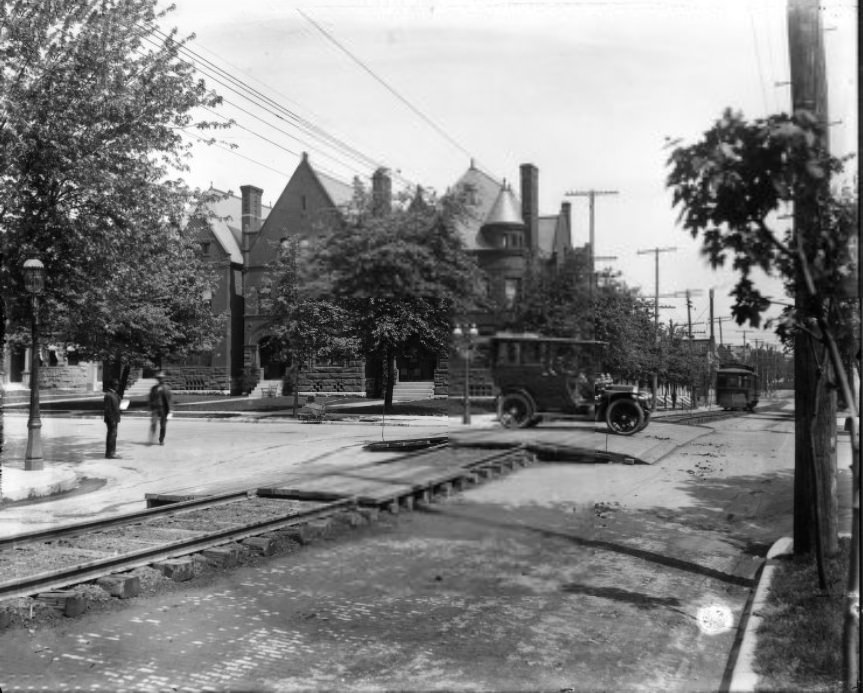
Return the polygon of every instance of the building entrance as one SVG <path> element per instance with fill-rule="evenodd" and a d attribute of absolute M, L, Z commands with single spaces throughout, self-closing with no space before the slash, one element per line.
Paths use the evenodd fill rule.
<path fill-rule="evenodd" d="M 434 380 L 434 374 L 437 363 L 437 359 L 435 355 L 423 349 L 417 349 L 406 353 L 397 358 L 398 378 L 399 382 L 426 382 Z"/>

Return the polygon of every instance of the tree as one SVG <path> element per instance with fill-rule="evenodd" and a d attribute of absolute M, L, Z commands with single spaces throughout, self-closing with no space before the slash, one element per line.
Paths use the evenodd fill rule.
<path fill-rule="evenodd" d="M 853 360 L 849 354 L 842 357 L 837 333 L 851 333 L 845 296 L 842 291 L 855 261 L 848 248 L 856 227 L 856 202 L 829 187 L 830 175 L 842 172 L 842 161 L 830 155 L 824 144 L 823 126 L 808 111 L 776 115 L 750 122 L 728 109 L 697 144 L 674 149 L 669 160 L 668 186 L 673 189 L 673 205 L 681 207 L 680 222 L 695 237 L 702 236 L 703 250 L 714 267 L 721 266 L 729 256 L 740 277 L 732 293 L 735 299 L 732 311 L 738 323 L 757 327 L 771 301 L 761 294 L 750 275 L 754 266 L 783 277 L 796 305 L 788 307 L 779 331 L 784 337 L 802 336 L 816 363 L 812 420 L 798 420 L 798 444 L 802 427 L 812 427 L 808 466 L 795 470 L 795 553 L 806 553 L 819 548 L 833 553 L 838 547 L 835 457 L 832 444 L 835 433 L 835 388 L 842 387 L 848 401 L 852 399 L 842 363 Z M 783 229 L 777 211 L 792 203 L 815 210 L 816 224 Z M 798 373 L 797 388 L 803 387 Z"/>
<path fill-rule="evenodd" d="M 572 250 L 567 252 L 559 266 L 550 268 L 543 262 L 532 256 L 527 259 L 528 266 L 523 285 L 522 298 L 515 305 L 510 319 L 505 326 L 509 329 L 538 332 L 544 335 L 585 339 L 593 339 L 592 311 L 589 283 L 589 259 L 586 253 L 579 250 Z"/>
<path fill-rule="evenodd" d="M 649 307 L 635 289 L 631 289 L 607 272 L 591 294 L 589 282 L 589 259 L 586 253 L 575 250 L 567 253 L 560 265 L 554 268 L 542 267 L 533 259 L 533 270 L 527 274 L 522 300 L 516 305 L 513 315 L 506 328 L 520 331 L 533 331 L 549 336 L 602 341 L 608 345 L 603 354 L 602 369 L 623 380 L 639 380 L 646 376 L 655 357 L 653 339 L 653 325 Z"/>
<path fill-rule="evenodd" d="M 297 379 L 303 363 L 316 358 L 350 358 L 356 355 L 359 346 L 346 328 L 350 317 L 345 307 L 332 300 L 331 287 L 320 270 L 315 248 L 303 246 L 297 238 L 291 238 L 283 244 L 270 267 L 269 280 L 263 288 L 262 310 L 269 320 L 269 332 L 283 360 L 290 360 L 293 376 L 294 416 L 298 405 Z"/>
<path fill-rule="evenodd" d="M 595 289 L 595 338 L 610 345 L 605 349 L 604 368 L 618 379 L 639 381 L 647 378 L 649 373 L 654 369 L 657 357 L 651 305 L 639 293 L 637 289 L 632 289 L 609 274 Z"/>
<path fill-rule="evenodd" d="M 18 337 L 30 314 L 22 287 L 21 265 L 28 257 L 40 257 L 46 268 L 43 326 L 55 339 L 76 344 L 83 356 L 125 361 L 157 360 L 164 354 L 178 355 L 207 346 L 219 322 L 204 307 L 201 294 L 212 284 L 207 270 L 181 226 L 196 195 L 180 180 L 169 178 L 185 169 L 188 148 L 183 139 L 183 129 L 212 127 L 210 123 L 195 123 L 190 112 L 200 106 L 216 107 L 220 99 L 195 77 L 193 66 L 180 59 L 179 52 L 185 42 L 172 33 L 160 41 L 154 32 L 156 0 L 3 0 L 0 5 L 0 237 L 3 245 L 0 280 L 14 334 Z"/>
<path fill-rule="evenodd" d="M 344 307 L 348 314 L 350 330 L 365 358 L 381 360 L 385 365 L 385 408 L 391 408 L 394 383 L 394 357 L 407 349 L 420 348 L 439 353 L 447 353 L 453 317 L 466 311 L 472 306 L 474 287 L 478 285 L 474 262 L 463 248 L 454 223 L 464 208 L 459 198 L 447 196 L 420 204 L 401 199 L 391 210 L 381 210 L 364 190 L 358 189 L 352 209 L 348 210 L 345 227 L 329 236 L 320 256 L 322 270 L 331 280 L 330 296 L 333 302 Z"/>

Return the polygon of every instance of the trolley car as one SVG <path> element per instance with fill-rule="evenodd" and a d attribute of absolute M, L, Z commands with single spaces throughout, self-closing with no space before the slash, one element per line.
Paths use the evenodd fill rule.
<path fill-rule="evenodd" d="M 742 410 L 753 411 L 759 402 L 759 380 L 754 368 L 744 364 L 730 363 L 721 365 L 716 372 L 716 404 L 726 410 Z"/>
<path fill-rule="evenodd" d="M 497 396 L 498 421 L 506 428 L 522 428 L 534 426 L 546 419 L 604 420 L 611 431 L 621 435 L 631 435 L 647 426 L 651 411 L 649 394 L 641 392 L 633 385 L 614 385 L 609 378 L 598 375 L 598 354 L 604 342 L 544 337 L 533 334 L 498 334 L 490 339 L 491 371 Z"/>

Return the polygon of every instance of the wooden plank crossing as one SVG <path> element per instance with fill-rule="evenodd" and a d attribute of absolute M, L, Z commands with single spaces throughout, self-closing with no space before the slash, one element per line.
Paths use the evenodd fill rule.
<path fill-rule="evenodd" d="M 352 467 L 329 466 L 314 473 L 294 473 L 277 480 L 270 479 L 253 488 L 258 496 L 304 500 L 334 500 L 342 498 L 352 498 L 362 505 L 392 507 L 414 498 L 425 499 L 427 495 L 440 492 L 447 493 L 452 489 L 510 470 L 532 460 L 532 455 L 524 449 L 487 450 L 446 446 Z M 183 495 L 175 493 L 147 494 L 148 505 L 169 503 Z"/>

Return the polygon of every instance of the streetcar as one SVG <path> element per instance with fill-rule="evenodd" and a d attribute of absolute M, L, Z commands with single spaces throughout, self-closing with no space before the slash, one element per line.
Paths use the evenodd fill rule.
<path fill-rule="evenodd" d="M 745 364 L 737 363 L 721 364 L 716 371 L 716 404 L 726 410 L 740 410 L 753 411 L 758 404 L 759 398 L 759 378 L 753 367 Z"/>
<path fill-rule="evenodd" d="M 647 427 L 651 411 L 649 394 L 631 385 L 614 384 L 609 376 L 600 375 L 600 355 L 605 342 L 546 337 L 535 334 L 500 333 L 490 338 L 490 366 L 497 402 L 497 413 L 500 423 L 507 428 L 523 428 L 535 426 L 544 420 L 567 419 L 605 421 L 610 431 L 620 435 L 631 435 Z"/>

